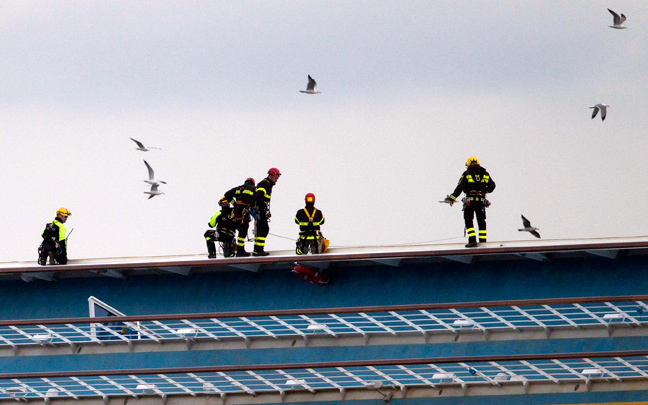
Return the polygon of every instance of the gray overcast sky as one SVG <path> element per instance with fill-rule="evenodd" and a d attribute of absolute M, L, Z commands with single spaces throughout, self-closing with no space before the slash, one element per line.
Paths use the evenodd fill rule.
<path fill-rule="evenodd" d="M 645 99 L 648 89 L 648 7 L 638 1 L 291 1 L 84 1 L 10 0 L 0 2 L 0 186 L 0 205 L 5 213 L 0 261 L 35 260 L 41 231 L 61 205 L 71 210 L 69 258 L 113 257 L 205 253 L 203 233 L 222 193 L 251 176 L 260 181 L 271 166 L 284 173 L 273 191 L 271 233 L 294 239 L 298 231 L 293 219 L 307 192 L 314 192 L 327 220 L 323 230 L 333 246 L 381 245 L 431 241 L 464 242 L 461 209 L 436 203 L 453 190 L 469 155 L 478 156 L 497 184 L 488 213 L 489 241 L 529 239 L 517 231 L 523 212 L 547 239 L 648 235 L 648 217 L 640 207 L 648 197 L 642 174 L 647 149 Z M 144 158 L 153 166 L 166 194 L 147 201 Z M 611 105 L 605 122 L 590 119 L 590 107 L 600 101 Z M 612 30 L 608 7 L 627 16 L 627 30 Z M 267 250 L 294 248 L 294 241 L 270 235 Z M 303 95 L 308 73 L 317 80 L 321 95 Z M 164 150 L 144 153 L 136 151 L 130 137 Z"/>

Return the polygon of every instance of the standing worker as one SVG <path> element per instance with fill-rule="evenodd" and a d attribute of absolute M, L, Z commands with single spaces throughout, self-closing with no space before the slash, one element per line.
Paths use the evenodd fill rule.
<path fill-rule="evenodd" d="M 478 246 L 475 229 L 473 226 L 473 217 L 476 216 L 479 229 L 479 243 L 487 242 L 486 219 L 485 209 L 490 205 L 486 198 L 486 194 L 492 192 L 496 186 L 489 174 L 484 168 L 480 166 L 479 160 L 475 157 L 469 157 L 466 162 L 467 169 L 462 175 L 453 193 L 445 198 L 444 202 L 448 203 L 452 205 L 463 191 L 466 196 L 463 200 L 464 204 L 464 216 L 466 231 L 469 238 L 468 242 L 465 246 L 469 248 Z"/>
<path fill-rule="evenodd" d="M 266 256 L 270 253 L 264 251 L 265 240 L 269 232 L 269 226 L 268 221 L 271 216 L 270 207 L 270 201 L 273 187 L 281 174 L 277 168 L 271 168 L 268 172 L 268 176 L 259 182 L 256 187 L 255 196 L 255 211 L 256 227 L 255 244 L 253 254 L 255 256 Z"/>
<path fill-rule="evenodd" d="M 320 231 L 320 225 L 324 224 L 325 220 L 322 212 L 314 207 L 315 200 L 315 196 L 312 192 L 305 195 L 305 207 L 297 212 L 295 218 L 295 223 L 299 224 L 300 230 L 299 237 L 296 248 L 296 254 L 301 255 L 310 252 L 314 254 L 324 253 L 325 249 L 324 243 L 324 239 Z"/>
<path fill-rule="evenodd" d="M 216 228 L 215 230 L 211 229 L 206 231 L 204 235 L 208 249 L 208 258 L 216 258 L 216 250 L 215 241 L 219 241 L 223 250 L 224 257 L 234 257 L 233 245 L 234 233 L 237 227 L 237 225 L 232 217 L 232 209 L 227 201 L 224 197 L 219 200 L 219 205 L 221 206 L 221 210 L 214 214 L 208 223 L 209 228 Z"/>
<path fill-rule="evenodd" d="M 238 231 L 236 257 L 245 257 L 250 256 L 250 253 L 246 252 L 244 243 L 248 233 L 250 218 L 250 208 L 254 201 L 255 188 L 255 180 L 252 178 L 247 178 L 243 185 L 238 186 L 231 189 L 224 194 L 224 198 L 228 201 L 233 203 L 234 207 L 233 212 L 234 219 L 237 224 L 237 229 Z"/>
<path fill-rule="evenodd" d="M 58 208 L 55 219 L 47 224 L 42 234 L 43 241 L 39 248 L 39 257 L 38 261 L 39 265 L 46 265 L 48 257 L 53 257 L 49 264 L 67 264 L 67 242 L 66 229 L 64 224 L 71 214 L 69 210 L 65 208 Z"/>

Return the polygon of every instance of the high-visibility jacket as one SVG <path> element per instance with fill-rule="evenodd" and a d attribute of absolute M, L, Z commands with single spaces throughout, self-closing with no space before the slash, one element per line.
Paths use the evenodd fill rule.
<path fill-rule="evenodd" d="M 224 234 L 232 236 L 237 226 L 236 223 L 231 216 L 232 211 L 230 207 L 225 207 L 214 214 L 210 220 L 208 224 L 211 228 L 216 228 L 218 232 Z"/>
<path fill-rule="evenodd" d="M 273 184 L 268 178 L 265 178 L 256 185 L 255 196 L 254 201 L 256 206 L 259 211 L 264 212 L 268 210 L 270 202 L 272 192 Z"/>
<path fill-rule="evenodd" d="M 314 238 L 317 233 L 320 229 L 320 225 L 324 224 L 325 220 L 323 213 L 315 208 L 313 204 L 307 204 L 305 208 L 297 211 L 294 222 L 300 226 L 300 235 L 307 238 Z"/>
<path fill-rule="evenodd" d="M 224 194 L 224 198 L 228 201 L 232 202 L 233 200 L 237 204 L 246 206 L 250 206 L 254 201 L 254 196 L 256 189 L 255 184 L 251 181 L 247 181 L 242 185 L 238 186 L 231 189 Z"/>
<path fill-rule="evenodd" d="M 66 241 L 66 230 L 65 225 L 56 218 L 47 224 L 45 229 L 42 233 L 42 237 L 49 237 L 53 236 L 57 242 Z M 50 228 L 54 231 L 51 231 L 47 228 Z"/>
<path fill-rule="evenodd" d="M 462 175 L 455 190 L 450 196 L 454 201 L 463 191 L 471 201 L 484 201 L 486 194 L 492 192 L 496 187 L 495 183 L 486 170 L 482 167 L 476 164 L 472 164 Z"/>

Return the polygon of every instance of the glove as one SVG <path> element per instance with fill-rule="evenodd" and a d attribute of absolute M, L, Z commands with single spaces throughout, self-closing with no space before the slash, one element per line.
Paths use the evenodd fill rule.
<path fill-rule="evenodd" d="M 453 200 L 448 194 L 444 200 L 444 202 L 448 203 L 451 207 L 454 204 L 455 200 Z"/>

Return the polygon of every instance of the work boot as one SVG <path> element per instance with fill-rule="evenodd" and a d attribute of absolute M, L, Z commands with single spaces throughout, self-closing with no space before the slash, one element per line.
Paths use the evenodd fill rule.
<path fill-rule="evenodd" d="M 215 258 L 216 258 L 216 250 L 215 243 L 212 241 L 207 241 L 208 253 L 208 258 L 212 259 Z"/>
<path fill-rule="evenodd" d="M 222 245 L 224 257 L 234 257 L 235 255 L 234 249 L 232 244 L 225 242 L 226 243 L 222 243 Z"/>
<path fill-rule="evenodd" d="M 236 256 L 239 257 L 248 257 L 251 255 L 250 253 L 246 251 L 244 246 L 239 246 L 237 247 Z"/>
<path fill-rule="evenodd" d="M 465 245 L 466 248 L 471 248 L 478 247 L 478 244 L 475 237 L 473 236 L 472 235 L 469 239 L 468 244 Z"/>
<path fill-rule="evenodd" d="M 269 254 L 269 253 L 264 251 L 264 247 L 262 246 L 255 245 L 253 253 L 253 256 L 268 256 Z"/>

